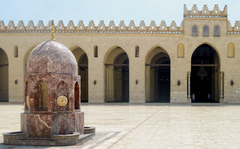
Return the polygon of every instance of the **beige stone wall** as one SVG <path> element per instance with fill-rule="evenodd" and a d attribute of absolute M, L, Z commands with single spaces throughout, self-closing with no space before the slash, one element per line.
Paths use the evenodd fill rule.
<path fill-rule="evenodd" d="M 144 103 L 149 96 L 150 92 L 148 86 L 150 73 L 146 73 L 148 68 L 145 65 L 150 52 L 156 47 L 160 47 L 168 53 L 171 63 L 171 85 L 170 94 L 171 102 L 187 102 L 187 72 L 191 72 L 191 58 L 194 51 L 197 47 L 203 44 L 207 44 L 213 47 L 217 52 L 220 58 L 220 71 L 224 72 L 224 102 L 240 102 L 240 93 L 236 93 L 236 89 L 240 87 L 240 53 L 238 52 L 240 47 L 240 34 L 229 34 L 231 28 L 226 16 L 226 18 L 184 18 L 183 26 L 183 32 L 178 34 L 170 33 L 148 33 L 130 33 L 132 34 L 109 33 L 56 33 L 56 40 L 65 45 L 74 53 L 77 60 L 85 52 L 88 58 L 88 98 L 89 103 L 104 103 L 106 96 L 106 85 L 107 81 L 106 76 L 106 70 L 105 63 L 113 61 L 115 55 L 110 52 L 117 47 L 121 47 L 127 54 L 129 59 L 129 103 Z M 8 73 L 8 84 L 4 83 L 9 89 L 8 94 L 9 102 L 23 102 L 24 98 L 24 90 L 23 77 L 25 73 L 25 66 L 28 55 L 35 46 L 42 42 L 50 39 L 50 33 L 0 33 L 0 47 L 7 53 L 9 66 Z M 228 44 L 233 43 L 235 51 L 233 58 L 228 58 Z M 204 25 L 209 26 L 209 37 L 203 37 L 202 34 Z M 198 37 L 192 37 L 192 26 L 194 25 L 198 26 Z M 213 30 L 216 25 L 220 27 L 220 37 L 213 37 L 214 30 Z M 180 53 L 178 54 L 178 48 L 180 43 L 184 48 L 184 56 Z M 14 46 L 18 46 L 18 57 L 14 58 Z M 98 46 L 98 57 L 94 57 L 94 46 Z M 135 57 L 135 50 L 136 46 L 139 46 L 139 57 Z M 230 85 L 230 80 L 234 80 L 234 86 Z M 181 84 L 180 86 L 176 85 L 178 80 L 180 80 Z M 75 51 L 78 47 L 82 50 Z M 15 80 L 18 80 L 18 84 L 15 84 Z M 96 85 L 93 84 L 94 80 L 96 80 Z M 136 80 L 138 80 L 138 84 L 136 84 Z M 108 57 L 110 54 L 112 57 Z"/>

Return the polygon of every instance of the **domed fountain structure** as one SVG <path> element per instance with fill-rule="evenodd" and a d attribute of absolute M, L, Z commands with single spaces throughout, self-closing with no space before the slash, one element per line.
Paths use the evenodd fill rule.
<path fill-rule="evenodd" d="M 77 73 L 78 69 L 77 63 L 75 58 L 71 51 L 67 47 L 60 43 L 53 40 L 49 40 L 42 43 L 33 49 L 29 56 L 27 63 L 27 72 L 24 77 L 25 88 L 24 113 L 21 113 L 21 132 L 16 132 L 3 134 L 4 136 L 4 144 L 27 145 L 72 145 L 78 143 L 79 134 L 80 135 L 84 133 L 84 114 L 81 110 L 80 101 L 80 77 Z"/>

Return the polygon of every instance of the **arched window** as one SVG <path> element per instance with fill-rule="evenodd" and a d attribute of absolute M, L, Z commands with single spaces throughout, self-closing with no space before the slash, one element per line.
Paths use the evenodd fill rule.
<path fill-rule="evenodd" d="M 61 96 L 65 96 L 68 100 L 69 98 L 69 88 L 67 84 L 63 81 L 62 81 L 58 84 L 57 89 L 57 99 Z M 59 111 L 68 111 L 69 109 L 69 102 L 67 101 L 66 105 L 57 105 L 56 110 Z"/>
<path fill-rule="evenodd" d="M 14 57 L 16 57 L 17 59 L 18 55 L 18 46 L 14 46 Z"/>
<path fill-rule="evenodd" d="M 205 25 L 203 28 L 203 37 L 209 37 L 209 27 Z"/>
<path fill-rule="evenodd" d="M 94 46 L 94 57 L 98 57 L 98 46 Z"/>
<path fill-rule="evenodd" d="M 220 27 L 219 26 L 215 26 L 214 29 L 214 37 L 220 37 Z"/>
<path fill-rule="evenodd" d="M 139 46 L 136 46 L 135 49 L 135 57 L 139 57 Z"/>
<path fill-rule="evenodd" d="M 177 48 L 177 57 L 180 58 L 184 58 L 184 45 L 181 43 L 180 43 Z"/>
<path fill-rule="evenodd" d="M 234 58 L 235 56 L 235 47 L 233 43 L 229 43 L 227 49 L 227 54 L 228 58 Z"/>
<path fill-rule="evenodd" d="M 80 103 L 80 99 L 79 96 L 80 98 L 79 93 L 79 86 L 77 81 L 75 84 L 74 94 L 75 100 L 75 109 L 79 109 L 80 105 L 79 107 Z"/>
<path fill-rule="evenodd" d="M 35 84 L 34 95 L 34 100 L 35 100 L 34 104 L 35 110 L 40 110 L 47 111 L 48 109 L 48 89 L 47 84 L 43 81 L 38 81 L 36 85 Z"/>
<path fill-rule="evenodd" d="M 198 28 L 195 24 L 192 28 L 192 36 L 198 36 Z"/>

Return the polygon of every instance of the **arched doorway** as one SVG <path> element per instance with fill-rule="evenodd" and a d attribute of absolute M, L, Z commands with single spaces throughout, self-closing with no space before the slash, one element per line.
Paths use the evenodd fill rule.
<path fill-rule="evenodd" d="M 209 93 L 211 97 L 210 102 L 219 102 L 219 70 L 220 66 L 218 53 L 216 52 L 214 48 L 207 44 L 202 44 L 193 52 L 191 62 L 191 79 L 190 83 L 191 87 L 191 94 L 195 93 L 195 102 L 209 102 L 208 99 L 208 95 Z"/>
<path fill-rule="evenodd" d="M 70 49 L 75 57 L 78 63 L 79 69 L 78 68 L 78 73 L 81 77 L 81 102 L 88 102 L 88 59 L 87 55 L 83 49 L 77 46 L 75 46 L 71 48 Z"/>
<path fill-rule="evenodd" d="M 115 47 L 110 50 L 107 53 L 105 57 L 105 101 L 108 102 L 129 102 L 129 59 L 127 53 L 120 47 Z"/>
<path fill-rule="evenodd" d="M 170 101 L 170 58 L 168 54 L 163 48 L 159 47 L 153 47 L 148 53 L 146 57 L 146 102 L 154 102 L 169 103 Z"/>
<path fill-rule="evenodd" d="M 4 50 L 0 48 L 0 102 L 8 102 L 9 100 L 9 96 L 8 81 L 8 76 L 9 78 L 8 71 L 8 58 Z"/>

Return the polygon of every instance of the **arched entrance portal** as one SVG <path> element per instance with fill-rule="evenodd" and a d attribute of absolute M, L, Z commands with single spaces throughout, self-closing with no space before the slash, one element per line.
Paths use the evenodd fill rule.
<path fill-rule="evenodd" d="M 170 58 L 166 51 L 160 47 L 156 47 L 151 50 L 147 55 L 146 60 L 146 102 L 158 102 L 169 103 L 170 101 Z"/>
<path fill-rule="evenodd" d="M 129 102 L 129 61 L 127 53 L 121 48 L 120 47 L 116 47 L 109 51 L 107 53 L 105 57 L 105 80 L 106 86 L 105 84 L 106 89 L 105 96 L 105 101 L 108 102 Z"/>
<path fill-rule="evenodd" d="M 3 49 L 0 48 L 0 101 L 3 102 L 7 102 L 9 101 L 8 94 L 9 90 L 8 92 L 8 75 L 9 77 L 8 72 L 8 58 L 6 54 Z"/>
<path fill-rule="evenodd" d="M 70 49 L 74 55 L 78 63 L 79 69 L 78 68 L 78 73 L 81 77 L 81 102 L 88 102 L 88 58 L 84 50 L 77 46 L 75 46 L 71 48 Z"/>
<path fill-rule="evenodd" d="M 211 98 L 210 102 L 219 102 L 219 69 L 220 65 L 219 61 L 219 57 L 215 49 L 207 44 L 203 44 L 197 48 L 194 52 L 192 56 L 191 63 L 191 94 L 195 93 L 195 98 L 196 102 L 209 102 L 208 99 L 208 94 L 210 94 Z"/>

